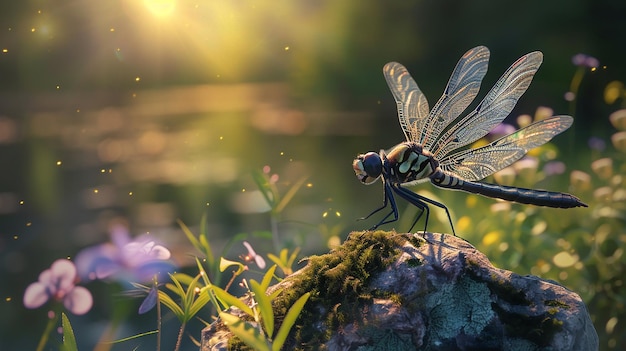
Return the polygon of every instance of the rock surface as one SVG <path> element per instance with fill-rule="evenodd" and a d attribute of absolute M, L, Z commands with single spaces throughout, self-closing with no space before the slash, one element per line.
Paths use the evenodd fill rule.
<path fill-rule="evenodd" d="M 274 302 L 275 315 L 279 316 L 301 295 L 310 290 L 312 294 L 283 349 L 320 350 L 594 350 L 598 350 L 598 338 L 584 304 L 578 295 L 555 282 L 532 276 L 523 276 L 493 267 L 486 256 L 462 239 L 450 235 L 429 233 L 405 234 L 378 231 L 374 232 L 353 232 L 342 246 L 325 255 L 309 257 L 307 266 L 268 290 L 285 289 Z M 202 350 L 226 350 L 229 344 L 231 349 L 247 349 L 218 320 L 202 332 Z"/>

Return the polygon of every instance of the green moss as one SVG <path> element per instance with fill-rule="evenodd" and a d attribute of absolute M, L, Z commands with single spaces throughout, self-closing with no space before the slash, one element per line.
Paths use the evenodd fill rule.
<path fill-rule="evenodd" d="M 547 310 L 548 314 L 553 315 L 554 315 L 560 311 L 558 310 L 560 309 L 552 307 L 554 308 L 550 308 Z"/>
<path fill-rule="evenodd" d="M 408 239 L 408 240 L 413 246 L 417 248 L 425 244 L 426 240 L 420 236 L 416 235 L 411 235 Z"/>
<path fill-rule="evenodd" d="M 333 332 L 344 325 L 346 316 L 350 315 L 366 304 L 371 303 L 371 299 L 385 293 L 378 291 L 370 291 L 366 287 L 370 278 L 376 273 L 382 271 L 397 259 L 401 252 L 399 248 L 405 244 L 408 238 L 395 232 L 374 231 L 352 232 L 344 244 L 327 254 L 308 258 L 308 265 L 299 273 L 285 279 L 291 282 L 291 287 L 283 291 L 274 302 L 276 315 L 283 315 L 296 299 L 306 292 L 312 293 L 296 324 L 302 326 L 295 335 L 295 340 L 291 340 L 291 348 L 295 345 L 319 345 L 329 340 L 329 335 L 320 338 L 319 331 L 310 326 L 318 324 L 325 313 L 327 317 L 322 321 L 329 332 Z M 285 348 L 290 347 L 289 340 Z"/>
<path fill-rule="evenodd" d="M 376 291 L 372 291 L 371 295 L 368 296 L 372 297 L 367 301 L 363 300 L 365 299 L 360 299 L 365 302 L 370 303 L 373 298 L 388 300 L 392 301 L 394 303 L 399 305 L 403 304 L 403 300 L 401 295 L 399 294 L 388 291 L 374 290 Z"/>
<path fill-rule="evenodd" d="M 544 303 L 545 306 L 556 307 L 563 309 L 569 309 L 570 307 L 569 305 L 561 301 L 555 300 L 546 300 Z"/>
<path fill-rule="evenodd" d="M 406 262 L 409 267 L 417 267 L 422 265 L 422 261 L 416 258 L 410 258 L 412 259 L 408 259 Z"/>

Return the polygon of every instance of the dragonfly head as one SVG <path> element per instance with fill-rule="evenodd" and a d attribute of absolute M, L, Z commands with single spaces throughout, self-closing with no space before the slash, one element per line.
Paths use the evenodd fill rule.
<path fill-rule="evenodd" d="M 358 155 L 357 157 L 353 162 L 353 168 L 357 177 L 362 183 L 366 184 L 370 184 L 377 180 L 380 176 L 382 172 L 382 161 L 380 155 L 374 152 L 367 152 L 369 153 Z"/>

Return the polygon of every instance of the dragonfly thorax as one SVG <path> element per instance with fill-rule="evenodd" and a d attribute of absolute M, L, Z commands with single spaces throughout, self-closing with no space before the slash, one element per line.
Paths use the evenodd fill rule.
<path fill-rule="evenodd" d="M 384 155 L 385 161 L 385 170 L 388 174 L 386 176 L 390 181 L 398 183 L 417 183 L 428 180 L 431 175 L 438 169 L 439 165 L 430 152 L 426 150 L 420 145 L 414 142 L 404 142 L 395 146 Z"/>
<path fill-rule="evenodd" d="M 356 159 L 353 162 L 353 168 L 357 177 L 362 183 L 366 184 L 370 184 L 377 180 L 382 173 L 383 164 L 382 159 L 380 155 L 374 152 L 369 152 L 367 153 L 358 155 Z"/>

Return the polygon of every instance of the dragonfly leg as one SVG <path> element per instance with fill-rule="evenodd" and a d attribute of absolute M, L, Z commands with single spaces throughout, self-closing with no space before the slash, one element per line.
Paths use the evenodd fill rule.
<path fill-rule="evenodd" d="M 395 199 L 391 190 L 391 186 L 386 182 L 384 182 L 384 188 L 383 186 L 384 194 L 384 198 L 383 205 L 375 210 L 365 217 L 358 219 L 361 220 L 366 219 L 387 207 L 388 203 L 391 207 L 391 210 L 380 222 L 373 226 L 370 230 L 374 230 L 380 226 L 384 224 L 390 223 L 398 220 L 399 216 L 397 206 L 395 202 Z M 394 218 L 391 219 L 387 219 L 391 216 Z"/>
<path fill-rule="evenodd" d="M 420 210 L 420 212 L 415 219 L 409 230 L 410 233 L 414 227 L 420 219 L 424 213 L 426 213 L 426 217 L 424 229 L 424 233 L 426 231 L 428 219 L 429 217 L 429 207 L 425 203 L 421 203 L 423 207 L 416 205 Z"/>
<path fill-rule="evenodd" d="M 371 216 L 387 207 L 388 203 L 388 198 L 387 191 L 384 187 L 384 200 L 382 206 L 374 210 L 366 216 L 356 219 L 359 220 L 365 220 L 371 217 Z M 389 216 L 388 214 L 387 217 Z"/>
<path fill-rule="evenodd" d="M 420 195 L 400 186 L 402 185 L 393 186 L 393 190 L 400 196 L 412 204 L 420 208 L 424 208 L 428 209 L 428 206 L 423 202 L 429 203 L 445 210 L 454 236 L 456 236 L 451 216 L 447 207 L 441 203 Z M 427 225 L 428 219 L 429 211 L 425 211 L 427 212 L 426 223 Z"/>
<path fill-rule="evenodd" d="M 430 211 L 428 205 L 423 201 L 411 195 L 417 195 L 403 188 L 399 184 L 391 187 L 397 194 L 419 209 L 420 211 L 416 218 L 413 222 L 408 232 L 412 231 L 412 230 L 424 213 L 426 213 L 424 228 L 424 232 L 426 232 Z"/>

